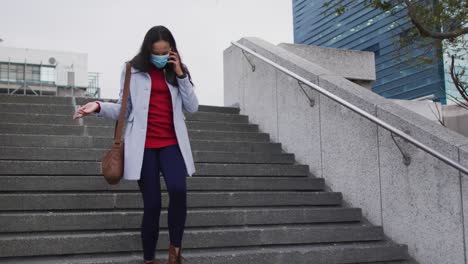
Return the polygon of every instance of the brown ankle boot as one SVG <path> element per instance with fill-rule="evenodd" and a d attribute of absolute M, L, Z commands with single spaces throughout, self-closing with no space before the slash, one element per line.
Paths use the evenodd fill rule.
<path fill-rule="evenodd" d="M 159 262 L 155 259 L 152 261 L 145 261 L 144 259 L 144 264 L 158 264 Z"/>
<path fill-rule="evenodd" d="M 176 247 L 172 245 L 169 246 L 168 255 L 168 264 L 180 264 L 184 263 L 182 261 L 183 259 L 185 264 L 185 259 L 186 258 L 182 257 L 181 252 L 182 248 L 179 248 L 178 254 L 176 251 Z"/>

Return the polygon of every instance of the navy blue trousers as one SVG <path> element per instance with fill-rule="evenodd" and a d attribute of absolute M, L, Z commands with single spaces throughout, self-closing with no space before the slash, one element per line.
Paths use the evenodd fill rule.
<path fill-rule="evenodd" d="M 157 243 L 159 236 L 159 221 L 161 209 L 161 201 L 160 172 L 162 172 L 169 196 L 168 213 L 168 218 L 167 218 L 169 234 L 171 244 L 177 247 L 181 247 L 187 212 L 186 167 L 178 144 L 158 148 L 145 148 L 141 174 L 138 184 L 142 195 L 144 207 L 141 225 L 141 235 L 143 251 L 145 260 L 152 260 L 154 257 Z"/>

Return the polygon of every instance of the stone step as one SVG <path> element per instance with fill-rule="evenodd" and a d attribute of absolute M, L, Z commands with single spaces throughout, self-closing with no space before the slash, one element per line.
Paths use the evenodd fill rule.
<path fill-rule="evenodd" d="M 0 134 L 0 146 L 10 151 L 14 152 L 16 148 L 28 148 L 32 152 L 34 148 L 41 149 L 48 149 L 52 148 L 63 149 L 67 149 L 72 152 L 79 151 L 99 151 L 97 149 L 109 149 L 113 142 L 113 138 L 107 137 L 99 137 L 71 136 L 69 137 L 57 135 L 43 135 L 39 136 L 29 135 L 20 135 Z M 225 152 L 225 150 L 229 150 L 234 153 L 251 153 L 282 154 L 293 155 L 295 154 L 282 152 L 281 143 L 266 142 L 246 141 L 235 141 L 206 140 L 190 140 L 192 151 L 208 151 Z"/>
<path fill-rule="evenodd" d="M 323 243 L 292 245 L 269 245 L 242 247 L 207 248 L 197 249 L 183 249 L 183 255 L 189 264 L 220 264 L 235 263 L 276 264 L 284 264 L 288 263 L 301 264 L 352 264 L 417 264 L 409 261 L 398 261 L 408 257 L 406 245 L 401 245 L 386 241 L 376 241 L 372 242 L 353 242 Z M 59 256 L 12 258 L 0 258 L 1 263 L 8 264 L 63 264 L 67 263 L 82 264 L 106 264 L 110 263 L 121 264 L 142 264 L 142 252 L 137 250 L 133 251 L 125 252 L 88 254 L 76 254 L 63 256 Z M 162 263 L 167 263 L 167 249 L 164 244 L 156 250 L 156 259 Z"/>
<path fill-rule="evenodd" d="M 275 190 L 282 191 L 315 191 L 324 190 L 324 179 L 312 177 L 215 177 L 206 177 L 199 176 L 195 177 L 187 177 L 187 189 L 193 191 L 232 191 L 239 190 L 243 191 L 247 190 L 254 191 L 271 191 Z M 102 175 L 90 176 L 30 176 L 17 175 L 11 176 L 2 175 L 0 178 L 0 191 L 4 192 L 49 191 L 113 191 L 111 190 L 123 191 L 127 190 L 131 191 L 140 190 L 136 181 L 122 181 L 117 185 L 108 185 Z M 166 188 L 162 174 L 160 174 L 161 189 L 165 192 Z"/>
<path fill-rule="evenodd" d="M 384 238 L 382 226 L 365 225 L 360 223 L 328 223 L 326 224 L 267 225 L 244 226 L 236 227 L 186 228 L 184 232 L 184 249 L 213 248 L 268 245 L 279 245 L 313 243 L 350 242 L 380 240 Z M 139 230 L 125 229 L 102 231 L 49 232 L 10 234 L 0 234 L 0 257 L 21 256 L 34 256 L 60 254 L 78 254 L 89 253 L 118 252 L 130 250 L 139 250 L 141 246 L 141 235 Z M 161 228 L 156 249 L 166 249 L 168 245 L 168 230 Z"/>
<path fill-rule="evenodd" d="M 202 121 L 217 122 L 240 123 L 249 123 L 249 120 L 247 115 L 243 115 L 238 113 L 228 113 L 218 112 L 200 111 L 200 110 L 194 113 L 190 113 L 188 112 L 184 113 L 185 119 L 187 121 Z"/>
<path fill-rule="evenodd" d="M 0 103 L 0 112 L 13 113 L 29 113 L 52 114 L 63 114 L 61 115 L 73 114 L 74 110 L 82 105 L 86 103 L 79 104 L 77 99 L 77 103 L 76 108 L 72 103 L 70 98 L 66 99 L 58 100 L 54 102 L 46 102 L 51 100 L 53 100 L 49 98 L 40 100 L 35 100 L 28 98 L 23 101 L 18 98 L 13 98 L 13 101 L 9 101 L 8 98 L 4 99 Z M 231 114 L 240 114 L 240 108 L 219 106 L 199 105 L 198 112 L 220 113 Z M 96 101 L 95 97 L 94 99 L 89 101 Z M 105 100 L 99 99 L 99 101 L 107 101 Z"/>
<path fill-rule="evenodd" d="M 240 108 L 235 107 L 221 106 L 203 105 L 199 105 L 198 111 L 204 112 L 223 113 L 239 114 L 240 112 Z"/>
<path fill-rule="evenodd" d="M 2 147 L 0 150 L 0 160 L 26 160 L 71 161 L 100 161 L 107 150 L 107 148 L 63 148 L 41 147 Z M 194 162 L 221 163 L 247 163 L 256 164 L 260 163 L 287 164 L 293 164 L 295 161 L 294 154 L 284 153 L 256 152 L 237 152 L 215 151 L 204 151 L 192 150 Z"/>
<path fill-rule="evenodd" d="M 217 140 L 215 136 L 221 132 L 206 132 L 214 137 L 214 139 L 204 139 L 203 132 L 193 131 L 189 131 L 190 139 L 192 150 L 221 151 L 228 149 L 237 152 L 262 152 L 281 153 L 281 143 L 268 142 L 268 136 L 264 134 L 248 133 L 230 133 L 233 135 L 241 135 L 237 140 L 224 140 L 219 136 Z M 110 137 L 71 136 L 61 135 L 27 135 L 22 134 L 18 135 L 10 134 L 0 134 L 0 146 L 5 147 L 58 147 L 81 148 L 110 148 L 114 139 Z M 222 134 L 226 134 L 226 139 L 228 137 L 226 133 L 222 132 Z M 202 139 L 197 139 L 198 136 Z"/>
<path fill-rule="evenodd" d="M 260 132 L 257 124 L 232 123 L 210 122 L 190 121 L 186 120 L 185 123 L 188 130 L 216 131 L 242 132 Z M 113 135 L 115 127 L 115 123 L 111 126 L 86 126 L 88 134 L 94 136 L 98 136 Z M 133 129 L 140 129 L 134 123 Z"/>
<path fill-rule="evenodd" d="M 122 191 L 65 192 L 36 193 L 0 193 L 0 211 L 41 210 L 59 210 L 108 209 L 143 208 L 142 197 L 140 191 Z M 214 192 L 208 191 L 201 192 L 188 190 L 187 195 L 187 207 L 225 207 L 252 206 L 256 207 L 267 206 L 287 206 L 324 205 L 341 205 L 342 199 L 342 194 L 338 192 L 306 191 L 223 191 Z M 162 207 L 167 209 L 168 197 L 167 192 L 162 192 Z"/>
<path fill-rule="evenodd" d="M 186 227 L 211 227 L 257 225 L 291 224 L 357 222 L 361 221 L 361 208 L 353 208 L 309 206 L 305 207 L 291 207 L 277 208 L 273 207 L 251 208 L 230 208 L 190 209 L 187 213 Z M 21 232 L 71 231 L 82 230 L 107 230 L 136 229 L 140 228 L 143 215 L 143 210 L 130 210 L 97 211 L 76 211 L 68 212 L 58 211 L 18 213 L 2 213 L 0 220 L 0 233 Z M 161 210 L 160 223 L 160 228 L 167 228 L 167 209 Z"/>
<path fill-rule="evenodd" d="M 33 102 L 29 103 L 0 103 L 0 113 L 26 113 L 43 114 L 64 115 L 68 115 L 72 117 L 75 111 L 75 107 L 71 104 L 45 104 Z"/>
<path fill-rule="evenodd" d="M 239 114 L 240 110 L 240 108 L 224 106 L 223 106 L 201 105 L 200 103 L 198 110 L 198 112 L 203 112 L 222 113 Z M 100 101 L 117 102 L 117 99 L 112 99 L 98 98 L 100 99 L 85 97 L 76 97 L 76 103 L 78 106 L 86 104 L 87 102 L 99 100 Z"/>
<path fill-rule="evenodd" d="M 404 260 L 387 261 L 369 262 L 364 263 L 366 264 L 421 264 L 417 262 L 408 259 L 406 258 L 410 258 L 410 257 L 407 253 L 406 256 L 402 259 L 406 259 Z M 407 248 L 405 245 L 404 246 Z"/>
<path fill-rule="evenodd" d="M 288 154 L 295 155 L 291 153 L 286 153 L 282 151 L 282 147 L 281 143 L 269 142 L 270 141 L 265 142 L 249 141 L 247 140 L 239 142 L 240 141 L 232 141 L 210 140 L 204 140 L 190 139 L 190 144 L 193 151 L 224 151 L 228 150 L 231 152 L 241 152 L 245 153 L 252 152 L 250 153 L 256 152 L 276 154 Z"/>
<path fill-rule="evenodd" d="M 46 104 L 51 105 L 49 104 L 68 105 L 72 105 L 72 97 L 49 96 L 22 95 L 7 95 L 4 94 L 0 95 L 0 104 L 8 103 L 9 104 L 15 103 L 20 104 Z"/>
<path fill-rule="evenodd" d="M 25 135 L 23 134 L 44 135 L 60 135 L 77 136 L 81 136 L 85 135 L 86 127 L 78 125 L 65 125 L 43 124 L 39 125 L 35 124 L 26 124 L 4 123 L 0 123 L 0 134 L 16 134 L 16 135 L 20 134 Z M 114 136 L 110 132 L 108 136 Z"/>
<path fill-rule="evenodd" d="M 56 114 L 22 113 L 12 112 L 14 113 L 6 112 L 1 112 L 1 122 L 6 123 L 35 124 L 50 124 L 73 125 L 81 125 L 80 120 L 82 120 L 84 125 L 97 126 L 115 126 L 115 121 L 113 120 L 94 116 L 90 116 L 80 119 L 73 119 L 72 115 Z M 248 118 L 244 115 L 220 113 L 202 112 L 198 112 L 194 113 L 189 113 L 185 114 L 185 121 L 193 121 L 217 123 L 225 123 L 248 124 Z"/>
<path fill-rule="evenodd" d="M 200 105 L 197 113 L 184 112 L 196 168 L 195 176 L 187 178 L 187 198 L 188 214 L 184 236 L 183 256 L 190 263 L 226 264 L 231 263 L 281 264 L 285 263 L 410 264 L 407 246 L 396 244 L 384 236 L 383 228 L 362 220 L 362 209 L 344 207 L 342 192 L 328 191 L 323 178 L 316 178 L 309 171 L 309 166 L 296 163 L 294 154 L 283 151 L 280 143 L 270 142 L 269 134 L 261 132 L 257 124 L 250 124 L 247 115 L 240 115 L 240 108 Z M 142 263 L 141 238 L 140 228 L 143 211 L 143 200 L 136 181 L 123 181 L 117 186 L 108 185 L 101 174 L 101 157 L 112 144 L 115 121 L 95 116 L 72 120 L 76 108 L 90 101 L 116 102 L 116 99 L 102 99 L 80 97 L 28 96 L 0 95 L 0 250 L 0 263 Z M 160 261 L 166 260 L 169 239 L 167 217 L 169 199 L 164 179 L 160 173 L 162 204 L 159 239 L 156 256 Z"/>
<path fill-rule="evenodd" d="M 91 126 L 71 125 L 49 124 L 28 124 L 6 123 L 0 122 L 0 134 L 29 134 L 62 135 L 71 135 L 69 136 L 78 135 L 101 136 L 106 136 L 113 137 L 115 126 Z M 202 132 L 211 131 L 221 131 L 230 133 L 235 132 L 244 132 L 257 133 L 259 132 L 258 125 L 252 124 L 226 123 L 205 122 L 191 121 L 186 121 L 187 130 L 204 131 Z"/>
<path fill-rule="evenodd" d="M 101 162 L 83 161 L 44 161 L 0 160 L 0 175 L 75 175 L 78 173 L 81 175 L 101 175 Z M 310 176 L 308 165 L 294 164 L 243 164 L 221 163 L 195 163 L 196 172 L 192 176 L 204 175 L 229 176 L 297 176 L 301 177 Z"/>

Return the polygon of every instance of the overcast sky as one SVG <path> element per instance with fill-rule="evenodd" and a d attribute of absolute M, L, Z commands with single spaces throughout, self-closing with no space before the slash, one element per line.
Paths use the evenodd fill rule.
<path fill-rule="evenodd" d="M 200 104 L 213 105 L 223 105 L 223 50 L 229 46 L 230 42 L 246 36 L 256 36 L 275 44 L 282 42 L 293 42 L 292 0 L 169 0 L 165 1 L 151 0 L 0 0 L 1 7 L 0 16 L 0 36 L 4 41 L 0 45 L 14 47 L 81 52 L 88 54 L 88 71 L 101 72 L 102 98 L 118 98 L 120 70 L 124 61 L 133 57 L 137 52 L 147 31 L 154 25 L 164 25 L 172 32 L 176 40 L 181 57 L 190 70 Z"/>

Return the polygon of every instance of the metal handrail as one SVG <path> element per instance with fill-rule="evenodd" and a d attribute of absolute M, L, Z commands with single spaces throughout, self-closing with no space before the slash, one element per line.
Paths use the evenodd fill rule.
<path fill-rule="evenodd" d="M 323 88 L 313 83 L 291 71 L 283 67 L 268 59 L 254 51 L 239 43 L 231 40 L 231 44 L 241 49 L 246 51 L 274 67 L 280 70 L 290 76 L 302 82 L 307 85 L 312 87 L 319 92 L 354 111 L 375 123 L 400 136 L 404 138 L 418 147 L 455 168 L 467 174 L 468 176 L 468 169 L 457 162 L 449 158 L 432 148 L 420 142 L 401 130 L 400 130 L 380 119 L 370 114 L 356 106 L 337 96 L 329 92 Z"/>

